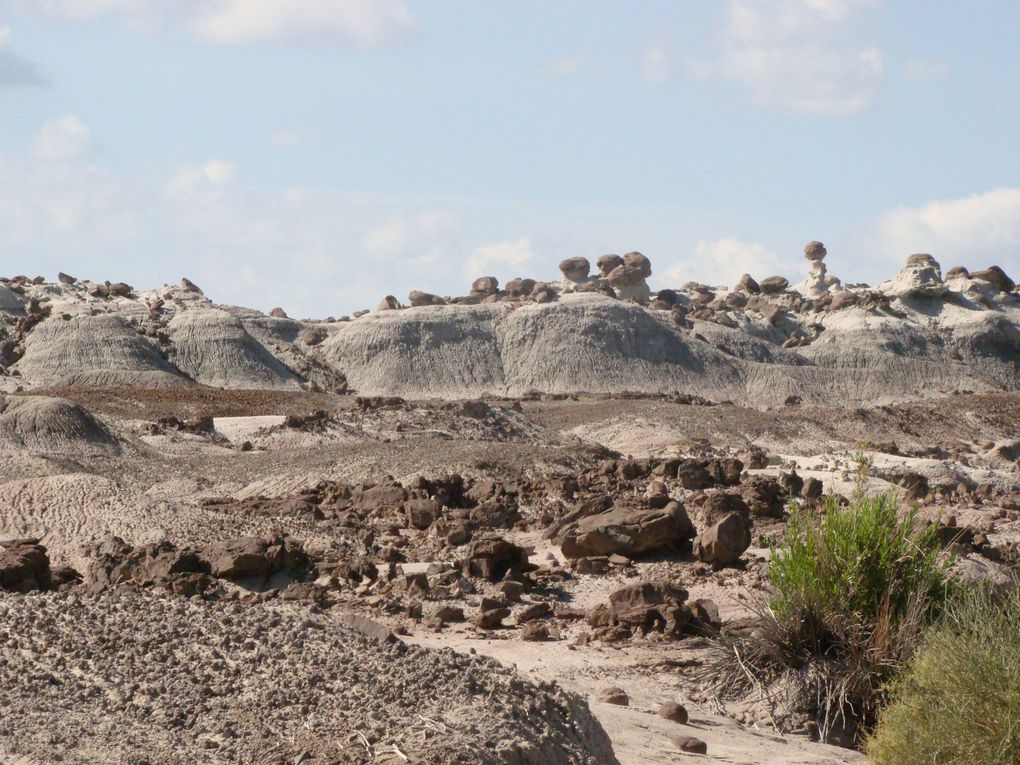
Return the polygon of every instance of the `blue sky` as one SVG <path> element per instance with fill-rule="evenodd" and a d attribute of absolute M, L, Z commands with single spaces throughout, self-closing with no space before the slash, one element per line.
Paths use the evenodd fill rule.
<path fill-rule="evenodd" d="M 692 0 L 688 2 L 582 2 L 411 0 L 0 0 L 0 272 L 55 275 L 57 270 L 148 287 L 190 276 L 215 299 L 309 316 L 339 315 L 415 289 L 463 294 L 474 275 L 556 277 L 559 259 L 639 249 L 653 260 L 652 287 L 677 286 L 691 279 L 731 285 L 740 274 L 803 276 L 802 243 L 824 240 L 831 272 L 853 282 L 888 279 L 911 252 L 931 251 L 945 267 L 1001 265 L 1016 278 L 1020 261 L 1020 3 L 1003 1 L 781 0 Z"/>

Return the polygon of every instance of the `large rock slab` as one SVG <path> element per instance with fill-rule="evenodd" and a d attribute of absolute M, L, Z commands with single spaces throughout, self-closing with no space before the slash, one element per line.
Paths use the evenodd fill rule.
<path fill-rule="evenodd" d="M 682 504 L 674 500 L 661 509 L 618 507 L 605 512 L 583 518 L 569 526 L 560 533 L 558 541 L 566 558 L 574 558 L 620 554 L 630 556 L 639 555 L 683 545 L 694 537 L 694 528 Z"/>

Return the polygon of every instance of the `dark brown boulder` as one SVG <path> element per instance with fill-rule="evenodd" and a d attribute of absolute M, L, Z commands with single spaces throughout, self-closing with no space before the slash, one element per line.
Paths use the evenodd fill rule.
<path fill-rule="evenodd" d="M 971 272 L 970 276 L 974 279 L 979 279 L 991 283 L 1001 292 L 1011 292 L 1016 286 L 1013 280 L 1005 273 L 1001 267 L 994 265 L 986 269 Z"/>
<path fill-rule="evenodd" d="M 630 557 L 665 548 L 680 546 L 693 538 L 694 528 L 682 504 L 673 500 L 661 509 L 620 507 L 580 519 L 562 531 L 558 540 L 564 555 L 570 559 L 592 556 L 606 556 L 616 553 Z"/>
<path fill-rule="evenodd" d="M 785 492 L 783 488 L 775 478 L 758 475 L 749 479 L 742 489 L 741 494 L 752 516 L 781 517 L 783 512 Z"/>
<path fill-rule="evenodd" d="M 789 286 L 789 282 L 785 277 L 779 276 L 771 276 L 762 280 L 759 285 L 761 290 L 764 294 L 769 295 L 780 293 L 786 290 Z"/>
<path fill-rule="evenodd" d="M 500 537 L 486 537 L 472 542 L 468 545 L 465 556 L 462 561 L 462 569 L 466 575 L 482 577 L 494 582 L 503 578 L 508 572 L 518 575 L 530 570 L 527 553 L 524 549 Z"/>
<path fill-rule="evenodd" d="M 45 547 L 39 544 L 37 540 L 17 540 L 0 543 L 0 590 L 24 593 L 36 590 L 49 590 L 52 585 L 49 558 Z"/>
<path fill-rule="evenodd" d="M 694 544 L 695 555 L 701 560 L 717 566 L 730 566 L 736 563 L 751 544 L 751 534 L 752 524 L 746 515 L 734 512 L 726 516 L 699 535 Z"/>

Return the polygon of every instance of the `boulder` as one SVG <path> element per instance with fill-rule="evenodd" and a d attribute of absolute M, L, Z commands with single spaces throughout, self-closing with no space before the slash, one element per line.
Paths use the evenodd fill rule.
<path fill-rule="evenodd" d="M 979 279 L 991 283 L 1001 292 L 1011 292 L 1016 286 L 1013 280 L 1005 273 L 1001 267 L 994 265 L 986 269 L 971 272 L 970 276 L 974 279 Z"/>
<path fill-rule="evenodd" d="M 262 538 L 258 537 L 242 537 L 208 545 L 198 551 L 199 557 L 208 563 L 211 574 L 217 578 L 232 579 L 244 579 L 266 577 L 278 572 L 286 572 L 296 575 L 306 573 L 312 563 L 298 541 L 285 537 Z"/>
<path fill-rule="evenodd" d="M 386 295 L 380 302 L 377 307 L 377 312 L 393 310 L 397 310 L 401 308 L 400 302 L 392 295 Z"/>
<path fill-rule="evenodd" d="M 745 273 L 740 278 L 735 288 L 737 290 L 750 294 L 757 294 L 761 292 L 761 288 L 757 281 L 752 278 L 749 274 Z"/>
<path fill-rule="evenodd" d="M 639 252 L 634 251 L 626 254 L 623 258 L 623 265 L 639 269 L 643 278 L 648 279 L 652 274 L 650 260 L 645 256 Z"/>
<path fill-rule="evenodd" d="M 475 279 L 471 286 L 471 294 L 474 296 L 487 296 L 497 294 L 499 287 L 498 278 L 491 276 L 484 276 Z"/>
<path fill-rule="evenodd" d="M 771 276 L 764 279 L 760 282 L 760 288 L 763 293 L 769 295 L 780 293 L 786 290 L 789 286 L 789 282 L 785 277 L 779 276 Z"/>
<path fill-rule="evenodd" d="M 567 282 L 578 283 L 586 281 L 589 277 L 591 266 L 587 258 L 581 257 L 573 257 L 562 260 L 559 264 L 559 268 Z"/>
<path fill-rule="evenodd" d="M 805 245 L 804 250 L 805 257 L 810 261 L 818 261 L 823 260 L 827 253 L 826 249 L 822 243 L 818 241 L 811 241 Z"/>
<path fill-rule="evenodd" d="M 181 279 L 180 287 L 183 291 L 192 292 L 200 295 L 204 294 L 200 287 L 188 278 L 185 277 Z"/>
<path fill-rule="evenodd" d="M 608 278 L 609 274 L 614 270 L 624 264 L 624 260 L 621 256 L 613 254 L 607 254 L 598 258 L 596 264 L 600 271 L 600 275 L 604 278 Z"/>
<path fill-rule="evenodd" d="M 78 281 L 76 278 L 67 274 L 61 271 L 58 275 L 58 281 L 62 284 L 69 286 L 74 284 Z"/>
<path fill-rule="evenodd" d="M 775 478 L 759 475 L 751 477 L 742 489 L 741 494 L 752 515 L 770 517 L 781 517 L 783 513 L 785 492 L 780 483 Z"/>
<path fill-rule="evenodd" d="M 682 504 L 672 500 L 662 509 L 619 507 L 583 518 L 567 526 L 557 538 L 564 555 L 569 558 L 577 558 L 618 554 L 630 557 L 682 545 L 694 538 L 694 528 Z"/>
<path fill-rule="evenodd" d="M 433 294 L 417 290 L 414 290 L 409 293 L 409 302 L 412 307 L 417 307 L 437 305 L 445 305 L 447 301 L 443 298 Z"/>
<path fill-rule="evenodd" d="M 536 280 L 528 278 L 516 278 L 509 281 L 505 287 L 507 294 L 511 297 L 526 297 L 530 295 L 536 286 Z"/>
<path fill-rule="evenodd" d="M 289 318 L 287 312 L 281 307 L 274 307 L 269 314 L 271 317 L 284 319 Z"/>
<path fill-rule="evenodd" d="M 45 547 L 39 544 L 37 540 L 15 540 L 0 543 L 0 590 L 24 593 L 36 590 L 49 590 L 52 584 L 49 558 Z"/>
<path fill-rule="evenodd" d="M 694 553 L 700 560 L 718 566 L 730 566 L 736 563 L 751 544 L 751 532 L 752 524 L 747 516 L 738 512 L 732 512 L 699 535 L 694 543 Z"/>
<path fill-rule="evenodd" d="M 702 517 L 706 525 L 715 524 L 730 513 L 739 513 L 746 516 L 750 513 L 747 505 L 741 495 L 719 492 L 708 496 L 701 508 Z"/>
<path fill-rule="evenodd" d="M 500 537 L 487 537 L 473 541 L 468 545 L 465 556 L 462 560 L 461 567 L 465 575 L 477 576 L 495 582 L 503 578 L 509 573 L 513 575 L 520 575 L 531 568 L 526 550 Z"/>

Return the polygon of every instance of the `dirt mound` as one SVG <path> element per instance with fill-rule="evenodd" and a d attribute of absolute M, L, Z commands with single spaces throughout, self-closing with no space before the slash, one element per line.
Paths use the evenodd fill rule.
<path fill-rule="evenodd" d="M 95 387 L 114 385 L 136 385 L 150 387 L 165 387 L 189 384 L 177 368 L 163 358 L 159 347 L 142 336 L 125 317 L 114 314 L 81 315 L 65 320 L 58 316 L 45 320 L 31 331 L 24 340 L 25 353 L 16 366 L 21 375 L 36 384 Z"/>
<path fill-rule="evenodd" d="M 288 390 L 301 390 L 301 383 L 291 370 L 245 329 L 244 324 L 237 318 L 222 310 L 194 310 L 178 314 L 169 324 L 169 333 L 173 344 L 169 356 L 179 368 L 200 384 L 223 388 L 258 388 Z"/>
<path fill-rule="evenodd" d="M 344 628 L 336 618 L 278 607 L 215 603 L 131 594 L 123 590 L 97 596 L 74 590 L 44 595 L 0 595 L 0 641 L 21 646 L 0 667 L 0 743 L 11 755 L 74 763 L 309 763 L 476 763 L 486 765 L 612 765 L 617 762 L 607 737 L 583 701 L 551 684 L 534 685 L 491 659 L 378 642 Z"/>
<path fill-rule="evenodd" d="M 107 478 L 78 473 L 12 481 L 0 486 L 0 505 L 4 510 L 0 517 L 0 538 L 39 538 L 49 551 L 51 558 L 74 565 L 80 562 L 80 547 L 112 534 L 137 542 L 153 541 L 165 535 L 169 529 L 185 522 L 188 515 Z"/>
<path fill-rule="evenodd" d="M 0 448 L 23 449 L 36 453 L 79 456 L 102 455 L 114 456 L 121 453 L 123 445 L 121 440 L 82 406 L 66 399 L 37 396 L 0 397 Z"/>

